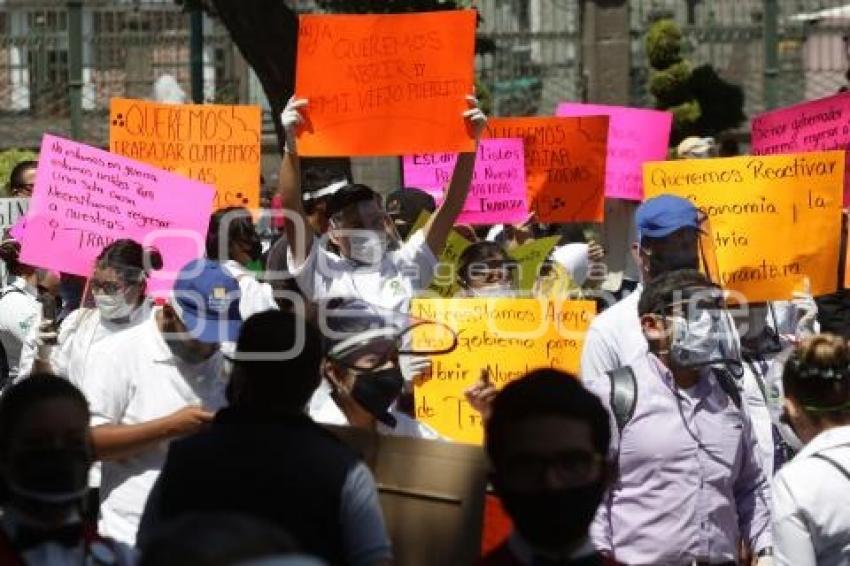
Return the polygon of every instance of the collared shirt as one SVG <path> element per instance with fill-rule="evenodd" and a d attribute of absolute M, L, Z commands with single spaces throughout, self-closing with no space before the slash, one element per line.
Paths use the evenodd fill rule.
<path fill-rule="evenodd" d="M 814 456 L 820 454 L 829 457 L 850 474 L 850 426 L 843 426 L 823 431 L 810 442 L 787 464 L 776 475 L 773 488 L 775 559 L 776 565 L 799 566 L 836 566 L 850 564 L 850 479 L 828 462 Z"/>
<path fill-rule="evenodd" d="M 37 299 L 37 290 L 20 277 L 15 277 L 0 292 L 2 296 L 0 300 L 0 343 L 5 350 L 10 370 L 10 376 L 12 380 L 16 379 L 20 373 L 24 375 L 30 372 L 19 372 L 19 368 L 24 342 L 33 329 L 38 327 L 41 317 L 41 306 Z"/>
<path fill-rule="evenodd" d="M 695 560 L 713 562 L 735 560 L 739 535 L 757 552 L 771 545 L 768 484 L 761 470 L 750 420 L 745 408 L 739 409 L 720 386 L 710 370 L 705 370 L 697 384 L 688 390 L 678 389 L 669 370 L 651 353 L 632 362 L 638 389 L 634 415 L 624 428 L 621 438 L 611 414 L 613 456 L 620 474 L 599 509 L 591 531 L 593 542 L 600 551 L 612 552 L 616 560 L 629 564 L 678 565 Z M 611 381 L 603 375 L 584 382 L 608 407 Z"/>
<path fill-rule="evenodd" d="M 296 268 L 291 249 L 288 252 L 288 265 L 307 301 L 319 301 L 332 298 L 359 298 L 381 308 L 405 312 L 409 311 L 409 302 L 416 292 L 426 289 L 433 278 L 438 261 L 425 240 L 424 231 L 420 230 L 411 236 L 399 249 L 385 254 L 381 262 L 374 266 L 360 266 L 351 260 L 332 253 L 320 245 L 320 241 L 315 239 L 305 263 Z"/>
<path fill-rule="evenodd" d="M 642 331 L 637 309 L 643 286 L 639 285 L 631 294 L 595 317 L 587 332 L 581 358 L 581 379 L 592 379 L 605 376 L 606 372 L 625 366 L 648 351 L 648 345 Z"/>
<path fill-rule="evenodd" d="M 189 365 L 175 358 L 163 338 L 154 315 L 147 322 L 119 335 L 119 339 L 113 342 L 114 354 L 100 359 L 101 363 L 92 365 L 82 388 L 90 404 L 92 427 L 105 424 L 128 425 L 144 423 L 169 415 L 189 405 L 200 405 L 213 412 L 225 406 L 225 379 L 222 354 L 217 352 L 201 365 Z M 128 545 L 134 544 L 139 521 L 149 492 L 163 466 L 168 444 L 163 442 L 129 458 L 102 463 L 100 532 Z"/>
<path fill-rule="evenodd" d="M 278 306 L 275 300 L 273 288 L 270 284 L 258 281 L 255 275 L 236 261 L 230 260 L 223 263 L 223 269 L 236 279 L 240 288 L 240 314 L 243 321 L 247 319 L 254 314 L 271 310 L 278 310 Z"/>

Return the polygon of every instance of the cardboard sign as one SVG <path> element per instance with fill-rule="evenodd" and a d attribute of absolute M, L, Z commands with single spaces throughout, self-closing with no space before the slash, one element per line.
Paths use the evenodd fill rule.
<path fill-rule="evenodd" d="M 442 435 L 454 441 L 480 444 L 484 438 L 480 414 L 467 403 L 463 391 L 476 383 L 484 369 L 489 370 L 492 384 L 499 388 L 537 368 L 553 367 L 578 375 L 580 358 L 586 332 L 595 313 L 595 303 L 583 301 L 553 301 L 529 299 L 499 299 L 457 298 L 453 299 L 414 299 L 411 304 L 411 317 L 439 322 L 448 326 L 458 334 L 458 347 L 451 353 L 433 357 L 431 377 L 415 385 L 416 418 L 433 427 Z M 431 341 L 444 339 L 436 337 L 434 328 L 425 325 L 419 332 L 414 331 L 414 347 L 433 348 Z"/>
<path fill-rule="evenodd" d="M 527 187 L 530 208 L 536 212 L 538 220 L 545 223 L 580 222 L 602 222 L 604 215 L 604 210 L 607 132 L 609 119 L 606 115 L 578 118 L 529 117 L 525 118 L 494 118 L 489 121 L 486 136 L 494 138 L 520 138 L 524 139 Z"/>
<path fill-rule="evenodd" d="M 51 135 L 44 135 L 42 142 L 35 188 L 28 214 L 21 259 L 28 264 L 84 276 L 90 275 L 96 257 L 104 247 L 118 239 L 128 238 L 159 250 L 163 257 L 163 269 L 150 273 L 148 291 L 167 291 L 181 268 L 191 260 L 203 255 L 206 234 L 215 191 L 213 187 L 99 149 Z"/>
<path fill-rule="evenodd" d="M 474 145 L 461 114 L 469 108 L 465 97 L 473 92 L 476 13 L 472 10 L 452 10 L 426 13 L 383 15 L 300 15 L 299 22 L 296 85 L 296 96 L 310 101 L 305 111 L 306 125 L 299 131 L 298 152 L 304 156 L 403 155 L 417 153 L 474 151 Z"/>
<path fill-rule="evenodd" d="M 606 115 L 610 118 L 608 134 L 605 191 L 606 197 L 641 201 L 643 197 L 643 189 L 642 166 L 644 162 L 665 160 L 667 156 L 673 113 L 646 109 L 615 106 L 571 103 L 560 103 L 555 111 L 557 116 L 573 117 Z"/>
<path fill-rule="evenodd" d="M 19 218 L 25 216 L 29 208 L 30 198 L 0 198 L 0 234 L 15 224 Z"/>
<path fill-rule="evenodd" d="M 783 156 L 746 157 L 649 163 L 644 166 L 644 185 L 647 198 L 665 193 L 678 195 L 690 200 L 709 218 L 711 239 L 719 271 L 719 283 L 725 288 L 740 292 L 751 302 L 791 299 L 794 290 L 801 288 L 804 277 L 810 277 L 813 295 L 828 294 L 836 290 L 841 222 L 842 188 L 844 172 L 844 152 L 831 151 Z"/>
<path fill-rule="evenodd" d="M 112 98 L 110 102 L 110 152 L 124 156 L 216 187 L 214 209 L 236 206 L 251 208 L 259 208 L 261 146 L 261 110 L 259 106 L 194 105 L 164 104 L 132 99 Z"/>
<path fill-rule="evenodd" d="M 438 262 L 435 275 L 427 291 L 442 297 L 452 297 L 458 294 L 460 287 L 457 280 L 457 264 L 460 254 L 472 243 L 453 229 L 449 233 L 444 250 L 438 256 Z M 410 231 L 408 238 L 416 232 L 424 227 L 430 217 L 428 212 L 422 211 Z"/>
<path fill-rule="evenodd" d="M 521 139 L 489 139 L 482 141 L 479 146 L 472 184 L 462 212 L 456 222 L 460 224 L 493 224 L 522 222 L 529 216 L 526 193 L 523 143 Z M 403 157 L 404 185 L 423 189 L 434 197 L 438 205 L 442 203 L 453 173 L 458 154 L 451 153 L 417 154 Z"/>
<path fill-rule="evenodd" d="M 509 251 L 510 256 L 517 261 L 519 278 L 517 285 L 518 290 L 523 291 L 532 291 L 539 273 L 540 267 L 560 240 L 560 236 L 551 236 L 525 243 Z"/>
<path fill-rule="evenodd" d="M 810 151 L 821 151 L 837 149 L 850 150 L 850 93 L 845 92 L 832 96 L 760 114 L 752 120 L 751 133 L 752 154 L 759 155 L 789 154 Z M 850 153 L 846 153 L 843 205 L 850 206 Z"/>

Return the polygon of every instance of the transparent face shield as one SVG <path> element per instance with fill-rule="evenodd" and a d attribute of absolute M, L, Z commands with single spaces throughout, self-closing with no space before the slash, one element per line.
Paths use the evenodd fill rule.
<path fill-rule="evenodd" d="M 337 239 L 347 239 L 350 258 L 367 263 L 376 263 L 375 256 L 382 257 L 385 252 L 397 249 L 401 240 L 392 219 L 380 206 L 376 201 L 361 201 L 346 208 L 330 218 L 330 227 Z"/>
<path fill-rule="evenodd" d="M 457 334 L 449 327 L 441 323 L 432 321 L 419 321 L 400 331 L 392 327 L 372 329 L 357 333 L 333 346 L 326 355 L 328 359 L 344 367 L 360 372 L 369 372 L 383 367 L 389 362 L 397 359 L 399 355 L 430 356 L 448 354 L 456 348 L 458 343 Z"/>

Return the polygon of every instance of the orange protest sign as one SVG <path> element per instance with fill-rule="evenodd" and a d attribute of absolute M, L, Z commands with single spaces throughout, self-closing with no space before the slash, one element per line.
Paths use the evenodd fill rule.
<path fill-rule="evenodd" d="M 110 127 L 109 131 L 110 151 L 214 186 L 217 190 L 213 208 L 219 209 L 234 206 L 259 208 L 261 113 L 259 106 L 164 104 L 135 99 L 111 98 L 110 103 Z"/>
<path fill-rule="evenodd" d="M 499 138 L 507 137 L 523 138 L 525 146 L 525 160 L 530 208 L 536 211 L 539 221 L 547 223 L 576 222 L 582 221 L 601 222 L 604 216 L 604 203 L 608 126 L 609 118 L 605 116 L 571 118 L 551 117 L 497 118 L 489 120 L 486 137 Z"/>
<path fill-rule="evenodd" d="M 458 335 L 458 346 L 452 353 L 432 356 L 431 378 L 415 383 L 416 418 L 432 426 L 442 435 L 454 441 L 481 444 L 483 432 L 480 416 L 465 399 L 464 390 L 478 382 L 483 369 L 489 370 L 491 383 L 499 388 L 537 368 L 557 368 L 577 375 L 585 334 L 595 313 L 595 303 L 590 301 L 557 301 L 529 299 L 493 298 L 455 298 L 451 299 L 413 299 L 410 312 L 414 318 L 444 323 Z M 446 338 L 430 324 L 414 330 L 413 340 L 415 348 L 433 351 L 445 348 Z"/>
<path fill-rule="evenodd" d="M 712 274 L 724 288 L 740 292 L 750 303 L 791 299 L 793 291 L 801 288 L 805 277 L 810 278 L 812 295 L 833 293 L 837 287 L 844 167 L 844 152 L 830 151 L 788 155 L 656 162 L 644 164 L 644 190 L 646 198 L 664 194 L 673 194 L 689 199 L 709 218 L 710 240 L 716 260 L 718 273 Z"/>
<path fill-rule="evenodd" d="M 296 96 L 310 101 L 304 112 L 306 123 L 299 133 L 298 150 L 304 156 L 394 155 L 436 152 L 474 152 L 474 145 L 461 114 L 470 107 L 464 98 L 473 92 L 475 27 L 476 17 L 474 10 L 452 10 L 438 12 L 384 15 L 300 15 L 297 61 Z"/>

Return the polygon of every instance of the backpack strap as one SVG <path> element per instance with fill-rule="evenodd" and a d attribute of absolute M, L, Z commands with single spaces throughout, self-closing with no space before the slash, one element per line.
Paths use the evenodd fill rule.
<path fill-rule="evenodd" d="M 830 464 L 849 480 L 850 480 L 850 472 L 836 461 L 832 458 L 822 453 L 817 453 L 812 456 L 812 458 L 817 458 L 826 462 Z"/>
<path fill-rule="evenodd" d="M 720 386 L 733 402 L 739 410 L 742 408 L 742 397 L 741 392 L 738 388 L 736 383 L 729 371 L 723 368 L 712 368 L 712 371 Z"/>
<path fill-rule="evenodd" d="M 606 372 L 611 382 L 610 397 L 610 407 L 615 419 L 619 432 L 621 432 L 625 426 L 633 417 L 637 400 L 637 386 L 635 374 L 631 366 L 625 366 Z"/>

